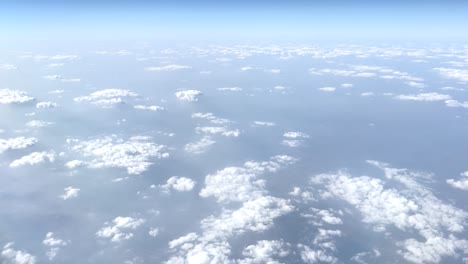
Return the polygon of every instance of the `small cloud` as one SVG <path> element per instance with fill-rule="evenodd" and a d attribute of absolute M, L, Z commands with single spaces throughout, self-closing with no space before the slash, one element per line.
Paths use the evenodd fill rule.
<path fill-rule="evenodd" d="M 181 177 L 173 176 L 167 180 L 166 184 L 159 186 L 166 192 L 170 192 L 171 189 L 181 192 L 190 191 L 195 187 L 196 182 L 191 179 L 185 177 Z"/>
<path fill-rule="evenodd" d="M 318 89 L 321 91 L 326 92 L 335 92 L 336 88 L 334 87 L 322 87 Z"/>
<path fill-rule="evenodd" d="M 78 197 L 80 190 L 79 188 L 75 188 L 70 186 L 71 187 L 67 187 L 63 190 L 66 192 L 62 195 L 60 195 L 60 198 L 64 199 L 62 200 L 67 200 L 69 199 Z"/>
<path fill-rule="evenodd" d="M 179 91 L 175 93 L 175 95 L 179 100 L 184 101 L 191 102 L 198 101 L 199 96 L 202 95 L 202 92 L 198 90 L 186 90 L 182 91 Z"/>
<path fill-rule="evenodd" d="M 171 64 L 173 65 L 169 65 L 158 67 L 148 67 L 144 69 L 147 71 L 158 71 L 156 72 L 165 71 L 171 71 L 184 70 L 193 68 L 191 66 L 179 65 Z"/>

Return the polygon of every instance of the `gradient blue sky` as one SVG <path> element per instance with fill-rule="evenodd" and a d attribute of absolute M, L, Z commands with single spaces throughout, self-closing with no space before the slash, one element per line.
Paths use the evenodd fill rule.
<path fill-rule="evenodd" d="M 8 0 L 0 2 L 0 28 L 1 38 L 5 40 L 27 39 L 124 39 L 129 38 L 141 40 L 175 39 L 218 40 L 224 38 L 231 40 L 247 39 L 288 40 L 324 39 L 347 40 L 377 40 L 381 39 L 454 41 L 467 39 L 468 18 L 468 1 L 419 0 L 395 1 L 369 1 L 365 0 L 353 1 L 336 0 L 322 1 L 282 1 L 278 0 L 262 1 L 190 1 L 186 0 L 162 1 L 85 0 L 81 1 L 35 0 Z"/>

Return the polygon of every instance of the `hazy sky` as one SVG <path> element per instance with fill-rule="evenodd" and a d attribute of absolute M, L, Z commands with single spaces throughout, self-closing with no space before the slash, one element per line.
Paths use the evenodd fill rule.
<path fill-rule="evenodd" d="M 182 0 L 170 1 L 110 1 L 106 0 L 88 1 L 60 1 L 56 0 L 42 1 L 22 0 L 18 1 L 7 0 L 0 3 L 0 37 L 5 40 L 76 39 L 82 40 L 111 39 L 128 39 L 149 40 L 172 39 L 219 41 L 246 40 L 352 40 L 426 40 L 449 41 L 466 40 L 468 3 L 464 1 L 413 0 L 409 1 L 344 1 L 340 0 L 322 1 L 261 1 L 186 1 Z"/>

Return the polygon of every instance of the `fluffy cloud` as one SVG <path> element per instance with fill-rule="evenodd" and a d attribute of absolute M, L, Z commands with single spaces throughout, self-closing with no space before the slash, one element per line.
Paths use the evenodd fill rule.
<path fill-rule="evenodd" d="M 68 245 L 69 242 L 59 239 L 54 237 L 54 233 L 52 232 L 48 232 L 46 235 L 46 236 L 42 243 L 49 248 L 49 249 L 46 254 L 48 256 L 49 260 L 53 260 L 55 258 L 59 251 L 61 247 Z"/>
<path fill-rule="evenodd" d="M 144 69 L 147 71 L 158 71 L 156 72 L 163 71 L 171 71 L 184 70 L 193 68 L 191 66 L 179 65 L 171 64 L 173 65 L 169 65 L 158 67 L 148 67 Z"/>
<path fill-rule="evenodd" d="M 14 243 L 7 243 L 3 248 L 2 252 L 1 253 L 2 258 L 7 261 L 5 264 L 35 264 L 36 262 L 36 257 L 32 255 L 25 251 L 17 250 L 16 251 L 13 247 Z"/>
<path fill-rule="evenodd" d="M 464 82 L 468 81 L 468 70 L 462 69 L 442 68 L 434 68 L 440 75 L 446 78 L 453 79 Z"/>
<path fill-rule="evenodd" d="M 160 232 L 159 228 L 150 228 L 150 230 L 148 232 L 149 235 L 153 237 L 154 237 L 158 236 Z"/>
<path fill-rule="evenodd" d="M 298 132 L 288 131 L 290 132 L 286 132 L 282 135 L 287 139 L 284 139 L 282 142 L 283 145 L 291 147 L 296 147 L 300 146 L 303 142 L 301 139 L 309 138 L 310 137 L 306 134 L 302 132 Z"/>
<path fill-rule="evenodd" d="M 29 96 L 26 92 L 17 90 L 4 89 L 0 89 L 0 104 L 16 104 L 27 103 L 31 102 L 35 100 L 34 98 Z"/>
<path fill-rule="evenodd" d="M 196 183 L 196 182 L 191 179 L 185 177 L 181 177 L 173 176 L 167 180 L 166 184 L 160 186 L 164 191 L 168 192 L 172 189 L 180 192 L 185 191 L 191 191 L 194 187 Z"/>
<path fill-rule="evenodd" d="M 34 165 L 46 162 L 46 161 L 50 162 L 54 162 L 55 160 L 55 153 L 53 152 L 34 152 L 30 154 L 25 156 L 24 156 L 19 159 L 15 160 L 8 165 L 12 168 L 28 165 Z"/>
<path fill-rule="evenodd" d="M 96 234 L 98 237 L 111 239 L 112 242 L 120 242 L 124 240 L 127 240 L 133 237 L 133 233 L 131 231 L 136 229 L 144 223 L 145 223 L 145 219 L 137 219 L 130 217 L 124 217 L 118 216 L 110 223 L 106 223 L 107 225 L 99 230 Z"/>
<path fill-rule="evenodd" d="M 212 140 L 210 137 L 206 136 L 205 135 L 202 139 L 196 142 L 186 144 L 184 148 L 185 151 L 190 153 L 199 154 L 206 152 L 212 145 L 216 143 L 216 141 Z"/>
<path fill-rule="evenodd" d="M 92 159 L 86 162 L 86 164 L 89 168 L 105 168 L 109 167 L 126 168 L 129 174 L 140 174 L 148 169 L 153 163 L 149 161 L 153 158 L 161 159 L 169 157 L 169 153 L 165 152 L 166 147 L 163 145 L 158 145 L 145 138 L 131 138 L 130 140 L 126 141 L 115 136 L 108 136 L 102 138 L 86 141 L 82 141 L 75 139 L 71 139 L 67 140 L 69 144 L 73 144 L 72 150 L 81 154 L 85 157 Z"/>
<path fill-rule="evenodd" d="M 468 108 L 468 101 L 462 102 L 455 100 L 446 100 L 445 102 L 446 106 L 451 107 L 455 107 Z"/>
<path fill-rule="evenodd" d="M 202 92 L 198 90 L 186 90 L 182 91 L 179 91 L 175 93 L 176 98 L 182 101 L 192 102 L 197 101 L 199 100 L 199 96 L 202 95 Z"/>
<path fill-rule="evenodd" d="M 69 199 L 78 197 L 80 190 L 79 188 L 75 188 L 70 186 L 71 187 L 67 187 L 63 190 L 66 192 L 62 195 L 60 195 L 60 198 L 64 199 L 62 200 L 67 200 Z"/>
<path fill-rule="evenodd" d="M 463 190 L 468 191 L 468 171 L 461 173 L 462 178 L 460 180 L 450 179 L 446 180 L 447 183 L 453 187 L 456 188 Z"/>
<path fill-rule="evenodd" d="M 433 93 L 422 93 L 414 95 L 415 94 L 403 95 L 399 95 L 394 97 L 395 99 L 402 100 L 424 101 L 430 102 L 437 101 L 443 101 L 450 100 L 451 96 L 449 95 L 432 92 Z"/>
<path fill-rule="evenodd" d="M 86 102 L 100 106 L 106 108 L 111 107 L 117 104 L 125 103 L 125 99 L 139 97 L 138 94 L 128 90 L 116 89 L 105 89 L 94 92 L 87 96 L 83 96 L 75 98 L 74 99 L 75 102 Z"/>
<path fill-rule="evenodd" d="M 382 169 L 386 178 L 402 185 L 404 187 L 401 191 L 394 188 L 386 188 L 386 184 L 383 180 L 366 176 L 353 177 L 346 173 L 341 171 L 336 174 L 321 174 L 312 178 L 312 183 L 324 185 L 327 191 L 321 193 L 323 197 L 334 197 L 342 199 L 359 210 L 363 218 L 363 222 L 374 225 L 376 231 L 384 231 L 388 225 L 404 231 L 414 230 L 423 238 L 422 242 L 411 237 L 399 243 L 402 248 L 399 252 L 405 259 L 419 263 L 432 262 L 439 262 L 443 257 L 450 256 L 455 257 L 458 252 L 468 251 L 468 240 L 456 238 L 456 234 L 464 231 L 464 225 L 468 217 L 468 213 L 442 201 L 435 197 L 430 190 L 419 183 L 418 179 L 427 180 L 429 175 L 414 173 L 404 169 L 390 168 L 387 164 L 374 161 L 367 162 Z M 407 231 L 406 235 L 413 235 Z"/>
<path fill-rule="evenodd" d="M 1 139 L 0 137 L 0 154 L 8 150 L 11 150 L 24 149 L 31 146 L 36 144 L 38 142 L 37 138 L 31 137 L 15 137 L 17 138 Z"/>
<path fill-rule="evenodd" d="M 259 240 L 256 244 L 247 246 L 242 253 L 245 258 L 237 261 L 240 264 L 260 264 L 265 263 L 274 264 L 278 264 L 281 262 L 276 261 L 275 258 L 283 258 L 290 254 L 289 250 L 290 244 L 284 242 L 280 240 Z"/>

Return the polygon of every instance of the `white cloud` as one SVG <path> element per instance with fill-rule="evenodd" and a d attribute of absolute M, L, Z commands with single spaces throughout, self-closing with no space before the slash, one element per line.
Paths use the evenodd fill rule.
<path fill-rule="evenodd" d="M 92 158 L 86 163 L 89 168 L 106 168 L 110 167 L 125 168 L 129 174 L 140 174 L 146 171 L 154 163 L 150 162 L 151 158 L 155 158 L 160 159 L 169 157 L 169 153 L 165 152 L 166 148 L 164 145 L 158 145 L 145 139 L 135 138 L 125 141 L 122 139 L 115 136 L 109 136 L 87 141 L 82 141 L 75 139 L 70 139 L 66 141 L 72 145 L 73 143 L 72 150 L 81 154 L 85 157 Z"/>
<path fill-rule="evenodd" d="M 184 148 L 185 151 L 190 153 L 199 154 L 206 152 L 212 145 L 216 143 L 217 142 L 213 140 L 208 136 L 204 136 L 202 139 L 196 142 L 186 144 Z"/>
<path fill-rule="evenodd" d="M 74 169 L 79 167 L 87 165 L 86 164 L 86 162 L 79 160 L 72 160 L 67 162 L 66 161 L 65 166 L 70 169 Z"/>
<path fill-rule="evenodd" d="M 451 107 L 455 107 L 468 108 L 468 101 L 462 102 L 455 100 L 446 100 L 445 102 L 446 106 Z"/>
<path fill-rule="evenodd" d="M 433 92 L 431 93 L 422 93 L 414 95 L 415 94 L 403 95 L 399 95 L 394 97 L 395 99 L 402 100 L 424 101 L 430 102 L 437 101 L 443 101 L 450 100 L 451 96 L 449 95 L 441 94 Z"/>
<path fill-rule="evenodd" d="M 75 188 L 70 186 L 64 189 L 65 193 L 62 195 L 60 195 L 60 198 L 64 199 L 62 200 L 67 200 L 69 199 L 78 197 L 80 190 L 79 188 Z"/>
<path fill-rule="evenodd" d="M 350 83 L 345 83 L 341 84 L 341 87 L 346 88 L 350 88 L 354 87 L 354 85 Z"/>
<path fill-rule="evenodd" d="M 390 168 L 387 164 L 374 161 L 367 162 L 382 169 L 386 178 L 402 185 L 398 190 L 394 188 L 386 188 L 386 183 L 382 180 L 365 176 L 354 177 L 341 171 L 336 174 L 326 174 L 318 175 L 312 178 L 312 183 L 325 185 L 326 191 L 321 193 L 323 197 L 334 197 L 342 199 L 355 207 L 362 214 L 363 222 L 374 225 L 376 231 L 383 231 L 388 226 L 392 226 L 402 231 L 406 231 L 406 235 L 413 236 L 411 229 L 419 234 L 417 242 L 412 236 L 397 244 L 403 248 L 399 252 L 406 260 L 422 263 L 433 261 L 438 262 L 444 257 L 449 256 L 456 257 L 457 252 L 468 251 L 468 240 L 456 238 L 456 234 L 463 232 L 465 223 L 468 218 L 468 213 L 436 198 L 429 189 L 420 184 L 418 180 L 427 180 L 429 176 L 424 174 L 411 172 L 405 169 Z"/>
<path fill-rule="evenodd" d="M 360 94 L 361 96 L 366 97 L 372 96 L 376 95 L 372 92 L 364 92 Z"/>
<path fill-rule="evenodd" d="M 294 139 L 290 140 L 288 139 L 286 139 L 282 141 L 281 144 L 289 147 L 299 147 L 302 143 L 304 141 Z"/>
<path fill-rule="evenodd" d="M 192 118 L 196 118 L 209 120 L 210 122 L 211 123 L 219 125 L 230 123 L 231 121 L 227 119 L 220 118 L 216 116 L 212 113 L 194 113 L 193 115 L 192 113 Z"/>
<path fill-rule="evenodd" d="M 318 89 L 321 91 L 326 92 L 333 92 L 337 89 L 334 87 L 322 87 Z"/>
<path fill-rule="evenodd" d="M 283 137 L 292 139 L 305 138 L 309 138 L 309 135 L 305 134 L 306 133 L 300 132 L 288 131 L 283 134 Z"/>
<path fill-rule="evenodd" d="M 192 102 L 197 101 L 199 100 L 199 96 L 202 95 L 202 92 L 198 90 L 186 90 L 182 91 L 179 91 L 175 93 L 176 98 L 182 101 Z"/>
<path fill-rule="evenodd" d="M 225 127 L 196 127 L 195 129 L 196 133 L 213 134 L 219 134 L 228 137 L 237 137 L 240 135 L 240 131 L 237 129 L 233 130 L 229 130 Z"/>
<path fill-rule="evenodd" d="M 331 255 L 330 255 L 323 250 L 320 249 L 314 250 L 307 246 L 302 244 L 298 244 L 298 247 L 301 251 L 301 258 L 304 263 L 311 263 L 309 264 L 318 263 L 334 263 L 339 262 L 337 258 Z"/>
<path fill-rule="evenodd" d="M 468 70 L 462 69 L 442 68 L 434 68 L 440 75 L 446 78 L 453 79 L 460 81 L 467 82 L 468 80 Z"/>
<path fill-rule="evenodd" d="M 42 243 L 46 246 L 50 248 L 49 249 L 46 254 L 48 256 L 49 260 L 53 260 L 55 258 L 59 251 L 61 247 L 68 245 L 69 242 L 56 238 L 54 238 L 54 234 L 53 232 L 49 232 L 46 234 L 46 238 L 45 238 Z"/>
<path fill-rule="evenodd" d="M 87 102 L 106 108 L 111 107 L 117 104 L 125 103 L 125 99 L 139 97 L 138 94 L 128 90 L 116 89 L 105 89 L 94 92 L 87 96 L 83 96 L 75 98 L 74 99 L 75 102 Z"/>
<path fill-rule="evenodd" d="M 17 138 L 1 139 L 0 137 L 0 154 L 8 150 L 13 150 L 24 149 L 31 146 L 36 144 L 38 142 L 37 138 L 31 137 L 15 137 Z"/>
<path fill-rule="evenodd" d="M 3 248 L 1 255 L 4 260 L 7 261 L 5 264 L 35 264 L 36 262 L 36 257 L 32 255 L 25 251 L 17 250 L 16 251 L 13 247 L 14 243 L 10 243 L 12 242 L 6 244 Z"/>
<path fill-rule="evenodd" d="M 412 87 L 419 88 L 423 88 L 426 86 L 423 83 L 411 81 L 410 82 L 406 82 L 406 84 Z"/>
<path fill-rule="evenodd" d="M 17 90 L 4 89 L 0 89 L 0 104 L 16 104 L 27 103 L 31 102 L 35 100 L 34 98 L 29 96 L 26 92 Z"/>
<path fill-rule="evenodd" d="M 28 121 L 25 125 L 29 127 L 37 128 L 46 127 L 55 123 L 41 120 L 31 120 L 33 121 Z"/>
<path fill-rule="evenodd" d="M 135 105 L 134 107 L 135 109 L 144 110 L 156 111 L 160 111 L 165 109 L 164 107 L 153 105 L 149 106 L 143 105 Z"/>
<path fill-rule="evenodd" d="M 15 70 L 18 68 L 15 65 L 11 64 L 1 64 L 0 66 L 0 70 Z"/>
<path fill-rule="evenodd" d="M 239 87 L 223 87 L 221 88 L 217 88 L 217 90 L 222 91 L 232 91 L 236 92 L 244 90 L 243 89 Z"/>
<path fill-rule="evenodd" d="M 9 166 L 12 168 L 14 168 L 27 165 L 34 165 L 43 163 L 47 161 L 50 162 L 54 162 L 55 160 L 55 153 L 53 152 L 34 152 L 30 154 L 22 157 L 11 162 Z"/>
<path fill-rule="evenodd" d="M 290 249 L 289 251 L 290 244 L 284 242 L 280 240 L 259 240 L 256 244 L 250 245 L 245 248 L 242 253 L 245 258 L 238 260 L 238 264 L 260 264 L 264 263 L 273 264 L 279 264 L 280 262 L 276 261 L 275 258 L 284 258 L 290 254 Z"/>
<path fill-rule="evenodd" d="M 160 232 L 159 228 L 150 228 L 148 232 L 149 235 L 153 237 L 154 237 L 158 236 Z"/>
<path fill-rule="evenodd" d="M 36 108 L 40 109 L 55 108 L 59 106 L 58 104 L 51 102 L 40 102 L 36 104 Z"/>
<path fill-rule="evenodd" d="M 463 190 L 468 191 L 468 171 L 464 171 L 466 172 L 461 173 L 462 178 L 459 180 L 451 179 L 447 179 L 446 182 L 451 186 L 455 188 Z"/>
<path fill-rule="evenodd" d="M 131 231 L 136 229 L 144 223 L 145 223 L 145 219 L 137 219 L 130 217 L 124 217 L 118 216 L 110 223 L 106 223 L 107 226 L 100 229 L 96 234 L 99 237 L 105 238 L 109 238 L 113 242 L 120 242 L 124 240 L 127 240 L 133 237 L 133 233 Z"/>
<path fill-rule="evenodd" d="M 172 189 L 173 189 L 180 192 L 185 191 L 191 191 L 194 187 L 196 183 L 196 182 L 191 179 L 185 177 L 181 177 L 173 176 L 167 180 L 166 184 L 160 186 L 164 191 L 168 192 Z"/>
<path fill-rule="evenodd" d="M 193 68 L 191 66 L 179 65 L 171 64 L 173 65 L 169 65 L 158 67 L 148 67 L 144 69 L 147 71 L 158 71 L 156 72 L 163 71 L 171 71 L 184 70 Z"/>
<path fill-rule="evenodd" d="M 269 127 L 277 125 L 276 124 L 272 122 L 260 121 L 254 121 L 253 124 L 255 126 L 265 126 Z"/>

